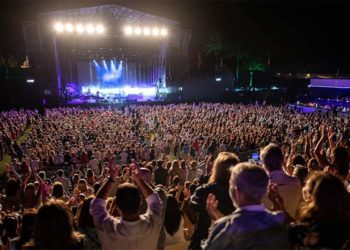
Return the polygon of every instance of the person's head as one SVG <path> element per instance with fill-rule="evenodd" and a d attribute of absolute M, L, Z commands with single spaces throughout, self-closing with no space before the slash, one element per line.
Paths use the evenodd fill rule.
<path fill-rule="evenodd" d="M 32 210 L 30 211 L 29 211 L 22 216 L 22 223 L 21 227 L 20 236 L 19 242 L 21 246 L 26 243 L 30 241 L 33 238 L 34 234 L 34 228 L 37 212 L 36 210 Z"/>
<path fill-rule="evenodd" d="M 264 165 L 265 168 L 269 171 L 280 170 L 282 169 L 283 161 L 283 156 L 282 151 L 276 144 L 270 143 L 261 151 L 260 156 Z"/>
<path fill-rule="evenodd" d="M 180 184 L 180 177 L 177 175 L 173 177 L 172 182 L 173 186 L 176 186 Z"/>
<path fill-rule="evenodd" d="M 42 206 L 38 211 L 35 225 L 34 234 L 34 241 L 36 249 L 69 249 L 71 246 L 73 244 L 80 240 L 79 234 L 74 231 L 73 226 L 73 220 L 72 215 L 65 203 L 61 201 L 50 201 Z"/>
<path fill-rule="evenodd" d="M 174 170 L 179 170 L 180 169 L 180 165 L 178 161 L 176 160 L 174 160 L 171 165 L 171 168 Z"/>
<path fill-rule="evenodd" d="M 198 167 L 198 162 L 196 161 L 192 161 L 190 167 L 192 170 L 196 170 Z"/>
<path fill-rule="evenodd" d="M 306 167 L 302 165 L 296 165 L 293 171 L 293 176 L 298 178 L 302 186 L 304 186 L 305 182 L 306 179 L 308 175 L 308 171 L 307 167 Z"/>
<path fill-rule="evenodd" d="M 346 178 L 349 172 L 349 165 L 350 163 L 349 154 L 346 148 L 341 146 L 338 146 L 334 149 L 333 154 L 333 159 L 334 157 L 333 163 L 336 173 L 340 178 Z"/>
<path fill-rule="evenodd" d="M 59 177 L 63 177 L 64 175 L 64 171 L 61 169 L 60 168 L 57 172 L 57 176 Z"/>
<path fill-rule="evenodd" d="M 163 161 L 162 160 L 158 160 L 157 163 L 157 167 L 162 167 L 163 165 Z"/>
<path fill-rule="evenodd" d="M 79 180 L 80 179 L 79 174 L 75 173 L 73 176 L 73 184 L 78 184 Z"/>
<path fill-rule="evenodd" d="M 176 198 L 172 195 L 168 195 L 167 198 L 167 203 L 165 215 L 164 225 L 166 230 L 169 234 L 173 236 L 179 229 L 182 213 L 178 205 Z"/>
<path fill-rule="evenodd" d="M 8 240 L 17 236 L 18 225 L 18 221 L 17 217 L 13 214 L 9 214 L 4 218 L 2 222 L 3 226 L 3 231 L 4 229 L 2 240 L 4 244 L 8 244 L 7 243 Z"/>
<path fill-rule="evenodd" d="M 122 217 L 127 217 L 132 216 L 138 214 L 139 209 L 140 205 L 141 199 L 140 193 L 137 187 L 133 184 L 128 183 L 124 183 L 119 186 L 117 191 L 116 194 L 116 205 L 118 209 L 121 213 Z"/>
<path fill-rule="evenodd" d="M 87 192 L 88 190 L 87 183 L 85 179 L 79 179 L 78 183 L 78 187 L 77 185 L 79 191 L 82 192 Z"/>
<path fill-rule="evenodd" d="M 230 167 L 235 166 L 239 161 L 239 159 L 237 155 L 233 153 L 227 152 L 223 152 L 219 153 L 214 163 L 211 176 L 210 175 L 209 183 L 215 183 L 213 182 L 223 185 L 227 185 L 228 187 L 230 175 Z"/>
<path fill-rule="evenodd" d="M 30 198 L 28 197 L 33 197 L 35 195 L 36 189 L 34 184 L 32 183 L 28 183 L 30 184 L 27 184 L 24 190 L 24 196 Z"/>
<path fill-rule="evenodd" d="M 319 171 L 321 170 L 317 160 L 318 159 L 312 158 L 308 160 L 307 167 L 309 173 L 310 173 L 314 171 Z"/>
<path fill-rule="evenodd" d="M 143 180 L 144 180 L 145 183 L 149 184 L 153 183 L 152 182 L 153 177 L 151 171 L 147 168 L 140 168 L 140 172 Z"/>
<path fill-rule="evenodd" d="M 239 207 L 247 205 L 260 204 L 263 197 L 266 194 L 269 181 L 269 177 L 264 169 L 252 163 L 245 162 L 236 165 L 235 167 L 231 168 L 230 187 L 230 196 L 236 207 Z"/>
<path fill-rule="evenodd" d="M 78 209 L 77 216 L 77 224 L 79 227 L 86 228 L 92 228 L 96 227 L 94 225 L 93 218 L 90 214 L 89 209 L 90 211 L 90 204 L 92 200 L 95 197 L 90 196 L 81 203 Z"/>
<path fill-rule="evenodd" d="M 46 175 L 45 171 L 40 171 L 39 174 L 38 174 L 41 179 L 46 179 Z"/>
<path fill-rule="evenodd" d="M 90 169 L 87 169 L 86 176 L 87 178 L 91 178 L 94 177 L 94 173 L 92 169 L 88 168 Z"/>
<path fill-rule="evenodd" d="M 18 190 L 19 190 L 20 187 L 18 183 L 15 179 L 12 178 L 8 180 L 5 185 L 5 191 L 6 197 L 12 197 L 16 195 Z"/>
<path fill-rule="evenodd" d="M 350 218 L 349 211 L 350 213 L 350 200 L 349 195 L 343 182 L 337 177 L 331 174 L 320 172 L 313 172 L 308 179 L 302 190 L 302 193 L 304 202 L 300 210 L 300 218 L 303 220 L 313 219 L 317 222 L 332 222 L 334 223 L 343 221 L 348 223 Z"/>
<path fill-rule="evenodd" d="M 56 182 L 53 184 L 52 193 L 52 197 L 54 197 L 56 199 L 63 197 L 64 193 L 64 188 L 61 182 Z"/>
<path fill-rule="evenodd" d="M 101 186 L 101 183 L 97 182 L 94 184 L 94 194 L 96 195 Z"/>
<path fill-rule="evenodd" d="M 292 160 L 292 165 L 297 166 L 295 165 L 300 165 L 305 166 L 306 164 L 306 162 L 302 155 L 298 155 L 300 154 L 296 155 L 295 155 Z"/>

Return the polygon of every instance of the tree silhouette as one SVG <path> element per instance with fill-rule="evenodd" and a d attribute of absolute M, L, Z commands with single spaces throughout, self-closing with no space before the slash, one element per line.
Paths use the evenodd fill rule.
<path fill-rule="evenodd" d="M 253 86 L 253 76 L 255 72 L 260 71 L 265 71 L 266 69 L 265 65 L 262 62 L 260 58 L 254 57 L 250 57 L 252 58 L 249 58 L 245 66 L 246 70 L 248 71 L 250 75 L 249 82 L 249 88 L 252 88 Z"/>
<path fill-rule="evenodd" d="M 235 76 L 236 84 L 237 89 L 239 86 L 239 67 L 242 60 L 248 56 L 248 52 L 242 48 L 240 44 L 238 43 L 236 44 L 227 44 L 225 47 L 225 57 L 228 58 L 235 58 L 236 68 Z"/>
<path fill-rule="evenodd" d="M 215 31 L 211 33 L 210 33 L 207 40 L 203 43 L 203 48 L 207 56 L 210 55 L 214 55 L 215 57 L 215 67 L 219 62 L 220 67 L 224 66 L 223 65 L 223 61 L 224 43 L 224 39 L 222 35 L 219 32 Z"/>

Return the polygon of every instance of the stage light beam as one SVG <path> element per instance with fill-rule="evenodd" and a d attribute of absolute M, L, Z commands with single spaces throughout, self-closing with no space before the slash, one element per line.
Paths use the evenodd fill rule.
<path fill-rule="evenodd" d="M 124 29 L 124 33 L 127 35 L 132 35 L 133 33 L 133 28 L 129 26 L 126 26 Z"/>
<path fill-rule="evenodd" d="M 67 23 L 65 26 L 66 31 L 70 33 L 72 33 L 74 30 L 74 28 L 72 24 L 71 23 Z"/>
<path fill-rule="evenodd" d="M 86 30 L 88 34 L 93 34 L 95 31 L 94 26 L 90 24 L 86 25 Z"/>
<path fill-rule="evenodd" d="M 77 24 L 76 27 L 76 31 L 81 34 L 82 33 L 86 30 L 85 29 L 83 25 L 79 24 Z"/>
<path fill-rule="evenodd" d="M 152 35 L 155 36 L 159 36 L 159 29 L 157 28 L 153 28 L 152 31 Z"/>
<path fill-rule="evenodd" d="M 56 23 L 54 26 L 55 31 L 60 33 L 64 31 L 64 27 L 62 23 Z"/>
<path fill-rule="evenodd" d="M 167 36 L 168 34 L 168 33 L 167 29 L 163 28 L 160 30 L 161 37 L 162 36 Z"/>
<path fill-rule="evenodd" d="M 150 28 L 146 27 L 143 29 L 143 33 L 145 36 L 149 36 L 151 33 L 151 32 Z"/>
<path fill-rule="evenodd" d="M 142 33 L 142 31 L 140 27 L 136 27 L 134 30 L 135 35 L 141 35 Z"/>
<path fill-rule="evenodd" d="M 105 32 L 105 29 L 103 25 L 100 24 L 96 26 L 96 32 L 99 34 L 101 34 Z"/>

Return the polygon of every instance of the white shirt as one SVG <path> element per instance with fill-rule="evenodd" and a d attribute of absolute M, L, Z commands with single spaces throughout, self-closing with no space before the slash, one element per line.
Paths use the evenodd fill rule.
<path fill-rule="evenodd" d="M 146 213 L 141 215 L 137 221 L 126 221 L 121 218 L 112 217 L 106 209 L 106 200 L 97 198 L 91 201 L 90 213 L 94 219 L 94 221 L 103 250 L 115 249 L 116 250 L 120 249 L 124 250 L 128 249 L 133 250 L 142 250 L 146 249 L 151 250 L 156 250 L 162 225 L 162 203 L 157 193 L 153 193 L 145 199 L 148 206 Z"/>

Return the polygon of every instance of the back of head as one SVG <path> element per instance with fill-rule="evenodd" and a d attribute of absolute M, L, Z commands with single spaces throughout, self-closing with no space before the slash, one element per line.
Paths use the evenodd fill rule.
<path fill-rule="evenodd" d="M 52 196 L 55 198 L 58 198 L 63 197 L 64 193 L 64 188 L 62 184 L 63 183 L 58 182 L 55 182 L 53 186 L 52 192 Z"/>
<path fill-rule="evenodd" d="M 231 172 L 230 187 L 232 193 L 232 188 L 236 188 L 243 196 L 246 202 L 252 204 L 257 204 L 261 203 L 261 200 L 266 193 L 269 181 L 269 177 L 264 169 L 252 163 L 245 162 L 238 164 L 232 168 Z"/>
<path fill-rule="evenodd" d="M 21 245 L 27 242 L 33 238 L 34 232 L 34 227 L 37 213 L 36 210 L 33 210 L 29 212 L 24 214 L 22 218 L 22 223 L 20 237 L 20 243 Z"/>
<path fill-rule="evenodd" d="M 10 197 L 15 196 L 20 187 L 19 186 L 18 182 L 14 179 L 12 178 L 8 180 L 5 185 L 5 191 L 6 197 Z"/>
<path fill-rule="evenodd" d="M 350 162 L 349 158 L 349 154 L 346 148 L 342 147 L 343 146 L 339 146 L 335 148 L 333 153 L 334 157 L 334 166 L 337 172 L 340 177 L 347 177 L 347 176 L 349 172 L 349 162 Z"/>
<path fill-rule="evenodd" d="M 128 183 L 124 183 L 119 186 L 117 191 L 116 194 L 116 203 L 118 208 L 125 214 L 130 214 L 137 213 L 139 209 L 140 205 L 141 199 L 139 191 L 135 185 L 133 184 Z"/>
<path fill-rule="evenodd" d="M 73 229 L 73 221 L 72 216 L 66 205 L 61 201 L 50 201 L 44 205 L 40 208 L 37 214 L 37 218 L 35 226 L 34 241 L 37 249 L 67 249 L 71 247 L 77 239 L 75 236 Z"/>
<path fill-rule="evenodd" d="M 261 158 L 263 163 L 265 167 L 268 171 L 280 170 L 282 169 L 283 161 L 283 157 L 282 150 L 275 144 L 271 143 L 265 147 L 261 152 Z"/>
<path fill-rule="evenodd" d="M 311 197 L 311 201 L 306 203 L 302 208 L 300 214 L 302 219 L 312 219 L 317 222 L 321 222 L 330 223 L 334 224 L 342 222 L 348 225 L 350 218 L 350 198 L 345 186 L 343 182 L 337 177 L 331 174 L 320 172 L 314 172 L 307 181 L 305 185 L 305 189 L 310 193 Z"/>
<path fill-rule="evenodd" d="M 181 219 L 181 215 L 182 215 L 181 211 L 179 208 L 176 198 L 172 195 L 168 195 L 167 198 L 167 203 L 165 217 L 164 225 L 166 230 L 170 235 L 174 235 L 179 229 Z"/>
<path fill-rule="evenodd" d="M 94 197 L 91 196 L 84 200 L 83 202 L 79 207 L 77 217 L 77 224 L 79 227 L 86 228 L 92 228 L 96 227 L 94 225 L 93 218 L 90 214 L 89 209 L 90 211 L 90 204 L 92 200 Z"/>
<path fill-rule="evenodd" d="M 214 165 L 212 171 L 212 175 L 210 176 L 209 183 L 217 183 L 219 184 L 228 186 L 229 182 L 230 174 L 230 167 L 235 166 L 239 161 L 239 159 L 237 155 L 233 153 L 227 152 L 220 152 L 215 160 Z"/>
<path fill-rule="evenodd" d="M 57 176 L 59 177 L 63 177 L 64 175 L 64 171 L 61 169 L 60 168 L 57 172 Z"/>

